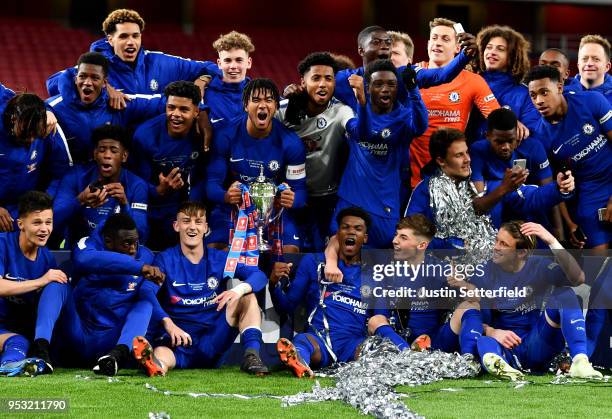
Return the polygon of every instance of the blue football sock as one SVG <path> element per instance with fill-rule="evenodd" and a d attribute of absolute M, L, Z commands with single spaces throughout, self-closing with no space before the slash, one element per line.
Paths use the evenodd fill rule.
<path fill-rule="evenodd" d="M 477 341 L 477 349 L 481 360 L 483 359 L 484 355 L 488 353 L 492 353 L 496 354 L 505 359 L 502 349 L 501 345 L 493 338 L 485 336 L 481 336 Z"/>
<path fill-rule="evenodd" d="M 5 341 L 1 357 L 0 358 L 0 365 L 4 365 L 5 363 L 14 362 L 20 361 L 26 358 L 28 352 L 29 346 L 29 341 L 23 336 L 19 335 L 15 335 L 10 337 Z"/>
<path fill-rule="evenodd" d="M 402 337 L 398 335 L 390 325 L 382 325 L 376 329 L 375 334 L 383 338 L 387 338 L 401 350 L 409 348 L 408 344 Z"/>
<path fill-rule="evenodd" d="M 598 342 L 600 336 L 606 321 L 606 318 L 608 314 L 608 310 L 604 309 L 593 309 L 589 308 L 586 317 L 585 321 L 586 325 L 587 341 L 587 355 L 590 357 L 596 349 Z"/>
<path fill-rule="evenodd" d="M 566 341 L 572 358 L 578 354 L 587 354 L 587 341 L 585 327 L 585 321 L 581 309 L 571 308 L 560 308 L 562 309 L 546 308 L 546 315 L 554 322 L 561 325 L 561 330 Z"/>
<path fill-rule="evenodd" d="M 469 309 L 464 312 L 462 316 L 460 333 L 459 338 L 461 353 L 464 354 L 470 353 L 478 357 L 478 352 L 477 343 L 478 339 L 484 335 L 484 333 L 480 311 L 476 309 Z"/>
<path fill-rule="evenodd" d="M 299 334 L 295 336 L 293 342 L 301 357 L 306 364 L 310 365 L 311 357 L 314 352 L 314 347 L 305 334 Z"/>
<path fill-rule="evenodd" d="M 43 338 L 50 343 L 54 327 L 59 317 L 68 295 L 70 285 L 56 282 L 51 282 L 45 286 L 41 294 L 38 305 L 35 332 L 35 339 Z"/>
<path fill-rule="evenodd" d="M 263 341 L 262 337 L 262 333 L 260 329 L 256 327 L 249 327 L 241 332 L 241 339 L 242 345 L 244 350 L 253 350 L 259 353 Z"/>
<path fill-rule="evenodd" d="M 137 336 L 143 336 L 146 334 L 148 325 L 149 324 L 152 312 L 152 304 L 146 300 L 138 300 L 133 306 L 126 316 L 117 345 L 124 345 L 132 349 L 133 339 Z"/>
<path fill-rule="evenodd" d="M 569 349 L 572 358 L 578 354 L 584 354 L 588 355 L 587 346 L 586 326 L 584 316 L 577 297 L 573 290 L 564 288 L 559 288 L 554 291 L 545 312 L 551 321 L 561 325 L 561 330 Z"/>

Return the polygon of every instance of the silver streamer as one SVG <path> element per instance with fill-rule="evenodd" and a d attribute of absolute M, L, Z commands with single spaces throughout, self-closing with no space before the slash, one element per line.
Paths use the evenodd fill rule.
<path fill-rule="evenodd" d="M 258 399 L 262 398 L 277 399 L 282 399 L 282 396 L 278 396 L 265 394 L 249 395 L 240 394 L 236 393 L 206 393 L 184 392 L 165 390 L 161 390 L 154 386 L 146 382 L 144 387 L 154 392 L 163 394 L 167 396 L 186 396 L 196 398 L 235 398 L 245 400 Z"/>
<path fill-rule="evenodd" d="M 436 236 L 441 239 L 456 237 L 463 239 L 465 243 L 465 250 L 470 251 L 465 255 L 470 258 L 469 262 L 477 263 L 490 259 L 495 240 L 496 232 L 488 215 L 477 215 L 473 207 L 472 200 L 478 194 L 472 182 L 468 180 L 457 182 L 442 172 L 437 174 L 431 177 L 429 181 L 430 206 L 434 217 L 434 221 L 437 229 Z"/>
<path fill-rule="evenodd" d="M 406 396 L 395 392 L 394 387 L 400 385 L 415 386 L 427 384 L 447 378 L 452 379 L 474 377 L 480 372 L 480 365 L 469 356 L 463 356 L 456 353 L 451 354 L 438 351 L 426 352 L 417 352 L 409 350 L 400 351 L 388 340 L 381 341 L 379 337 L 372 337 L 365 342 L 359 360 L 345 364 L 334 370 L 316 374 L 321 377 L 334 377 L 337 384 L 333 387 L 321 387 L 317 381 L 311 392 L 282 397 L 283 406 L 293 406 L 301 403 L 334 400 L 343 401 L 358 409 L 364 414 L 372 415 L 379 418 L 422 418 L 411 410 L 399 399 Z"/>
<path fill-rule="evenodd" d="M 169 414 L 165 412 L 149 412 L 148 417 L 150 419 L 169 419 L 171 418 Z"/>

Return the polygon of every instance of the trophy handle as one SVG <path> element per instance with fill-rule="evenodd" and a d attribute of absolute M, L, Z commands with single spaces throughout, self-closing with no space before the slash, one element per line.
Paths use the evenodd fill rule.
<path fill-rule="evenodd" d="M 270 218 L 270 223 L 274 222 L 280 217 L 283 212 L 285 208 L 283 207 L 281 207 L 281 208 L 275 216 Z"/>

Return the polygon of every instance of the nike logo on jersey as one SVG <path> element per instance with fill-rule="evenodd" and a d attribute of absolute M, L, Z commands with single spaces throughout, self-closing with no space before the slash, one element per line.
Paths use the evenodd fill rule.
<path fill-rule="evenodd" d="M 173 286 L 178 287 L 188 285 L 185 283 L 178 283 L 175 281 L 173 281 L 172 284 Z"/>
<path fill-rule="evenodd" d="M 477 334 L 481 336 L 482 336 L 482 333 L 478 331 L 475 331 L 473 328 L 472 330 L 471 328 L 470 333 Z"/>
<path fill-rule="evenodd" d="M 565 144 L 561 144 L 557 149 L 553 149 L 553 154 L 557 154 L 564 145 Z"/>
<path fill-rule="evenodd" d="M 212 118 L 210 119 L 211 123 L 216 123 L 224 119 L 225 118 L 221 118 L 215 119 Z"/>
<path fill-rule="evenodd" d="M 23 281 L 24 279 L 20 277 L 15 277 L 8 273 L 4 275 L 4 278 L 8 280 L 17 281 Z"/>
<path fill-rule="evenodd" d="M 245 158 L 235 159 L 230 157 L 230 162 L 237 162 L 245 160 L 243 159 Z"/>
<path fill-rule="evenodd" d="M 583 319 L 573 319 L 569 322 L 572 324 L 574 324 L 578 322 L 585 322 L 585 320 Z"/>
<path fill-rule="evenodd" d="M 293 235 L 293 239 L 295 240 L 299 240 L 299 237 L 295 235 Z"/>

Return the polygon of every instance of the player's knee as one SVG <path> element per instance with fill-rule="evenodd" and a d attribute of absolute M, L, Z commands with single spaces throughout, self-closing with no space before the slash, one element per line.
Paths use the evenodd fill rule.
<path fill-rule="evenodd" d="M 173 351 L 169 348 L 164 346 L 159 346 L 154 349 L 154 354 L 159 361 L 160 361 L 165 372 L 172 369 L 176 366 L 176 358 Z"/>
<path fill-rule="evenodd" d="M 374 335 L 376 331 L 379 327 L 384 325 L 388 325 L 389 323 L 387 319 L 384 315 L 376 315 L 371 317 L 368 321 L 368 332 L 370 335 Z"/>

